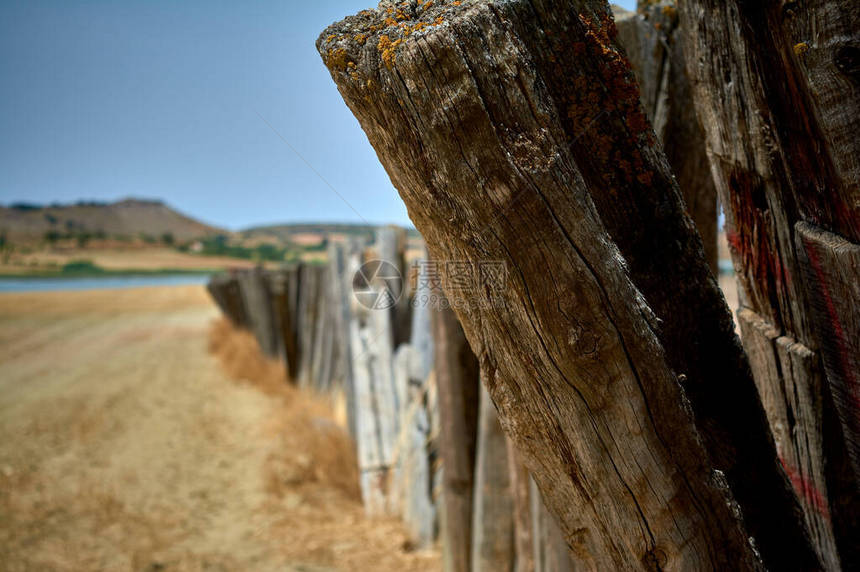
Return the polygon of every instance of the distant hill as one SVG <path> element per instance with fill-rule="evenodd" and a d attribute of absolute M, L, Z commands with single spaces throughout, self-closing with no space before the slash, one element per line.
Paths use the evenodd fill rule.
<path fill-rule="evenodd" d="M 54 204 L 45 206 L 19 203 L 0 208 L 0 232 L 4 232 L 10 242 L 40 240 L 50 233 L 65 235 L 87 233 L 108 237 L 124 237 L 135 238 L 144 236 L 158 238 L 170 233 L 175 241 L 185 241 L 196 238 L 221 234 L 230 235 L 228 231 L 208 225 L 180 213 L 158 200 L 125 199 L 114 203 L 82 202 L 66 205 Z"/>

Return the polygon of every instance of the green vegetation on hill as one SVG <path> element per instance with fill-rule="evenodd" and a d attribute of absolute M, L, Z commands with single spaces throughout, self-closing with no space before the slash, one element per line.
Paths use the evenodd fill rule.
<path fill-rule="evenodd" d="M 278 262 L 298 260 L 298 253 L 287 248 L 268 244 L 260 244 L 253 247 L 249 247 L 239 244 L 231 243 L 228 237 L 224 235 L 217 235 L 199 241 L 203 248 L 198 252 L 203 255 L 216 256 L 225 256 L 234 258 L 258 261 L 274 261 Z M 189 249 L 186 244 L 178 248 L 184 251 Z"/>
<path fill-rule="evenodd" d="M 277 224 L 251 227 L 241 231 L 242 236 L 248 238 L 264 236 L 273 236 L 287 241 L 291 236 L 298 234 L 318 234 L 322 235 L 335 234 L 341 234 L 351 236 L 363 236 L 370 240 L 374 237 L 378 225 L 373 225 L 353 223 L 329 223 L 320 222 L 316 223 L 295 223 Z M 420 237 L 418 230 L 408 227 L 407 231 L 410 237 Z"/>
<path fill-rule="evenodd" d="M 73 260 L 63 265 L 60 271 L 61 274 L 66 275 L 97 275 L 104 274 L 105 270 L 91 261 L 82 259 L 80 260 Z"/>

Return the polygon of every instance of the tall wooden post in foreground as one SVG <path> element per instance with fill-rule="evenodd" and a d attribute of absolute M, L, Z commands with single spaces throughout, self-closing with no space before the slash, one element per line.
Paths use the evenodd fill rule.
<path fill-rule="evenodd" d="M 606 3 L 595 1 L 459 1 L 391 4 L 386 9 L 365 11 L 328 28 L 317 45 L 345 101 L 359 120 L 436 260 L 470 261 L 475 266 L 475 284 L 454 304 L 472 348 L 476 351 L 501 423 L 523 457 L 576 558 L 597 569 L 817 569 L 821 567 L 789 482 L 780 465 L 748 364 L 734 336 L 731 317 L 706 263 L 699 238 L 683 208 L 680 193 L 643 111 L 629 65 L 614 45 L 615 28 Z M 481 281 L 483 262 L 502 262 L 509 272 L 505 284 Z"/>

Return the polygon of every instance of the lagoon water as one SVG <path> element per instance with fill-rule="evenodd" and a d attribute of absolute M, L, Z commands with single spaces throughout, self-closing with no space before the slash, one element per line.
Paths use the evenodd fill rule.
<path fill-rule="evenodd" d="M 210 275 L 202 274 L 161 274 L 157 275 L 118 275 L 87 277 L 30 277 L 0 278 L 0 293 L 13 292 L 79 290 L 110 289 L 157 286 L 202 285 L 207 283 Z"/>

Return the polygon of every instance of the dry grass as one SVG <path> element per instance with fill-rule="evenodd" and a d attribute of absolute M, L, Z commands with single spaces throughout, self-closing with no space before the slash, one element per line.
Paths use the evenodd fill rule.
<path fill-rule="evenodd" d="M 277 437 L 279 445 L 266 461 L 266 490 L 272 497 L 269 507 L 281 513 L 273 529 L 283 535 L 283 550 L 290 560 L 329 566 L 342 570 L 435 570 L 441 565 L 436 551 L 412 552 L 410 543 L 401 523 L 392 518 L 369 520 L 364 516 L 358 484 L 359 477 L 353 443 L 340 423 L 336 422 L 329 400 L 286 383 L 283 365 L 263 356 L 252 333 L 234 328 L 228 320 L 221 318 L 212 324 L 209 337 L 209 349 L 232 379 L 253 386 L 283 403 L 277 415 L 266 422 L 265 431 Z"/>
<path fill-rule="evenodd" d="M 265 358 L 258 349 L 258 345 L 253 335 L 248 331 L 235 328 L 228 320 L 222 317 L 212 323 L 209 333 L 208 344 L 209 352 L 218 358 L 220 365 L 231 378 L 250 383 L 270 395 L 279 395 L 288 399 L 295 396 L 294 388 L 285 382 L 285 369 L 278 361 Z"/>
<path fill-rule="evenodd" d="M 273 533 L 280 537 L 283 551 L 289 560 L 332 567 L 339 570 L 436 570 L 441 565 L 437 551 L 413 552 L 402 524 L 393 518 L 369 519 L 365 517 L 358 486 L 358 468 L 353 444 L 340 423 L 336 422 L 329 400 L 287 384 L 282 364 L 262 356 L 255 338 L 248 332 L 234 328 L 228 320 L 222 318 L 213 323 L 209 335 L 209 349 L 232 379 L 248 384 L 281 401 L 282 409 L 265 423 L 265 432 L 278 438 L 276 450 L 266 460 L 266 490 L 271 496 L 269 507 L 280 515 L 272 528 Z"/>
<path fill-rule="evenodd" d="M 268 395 L 278 398 L 282 404 L 281 413 L 267 424 L 266 430 L 279 436 L 282 441 L 281 451 L 289 453 L 290 458 L 286 459 L 276 454 L 269 458 L 269 490 L 282 498 L 290 484 L 320 484 L 333 487 L 343 492 L 351 500 L 359 500 L 357 461 L 352 441 L 335 420 L 327 400 L 298 389 L 287 383 L 284 366 L 277 361 L 264 357 L 251 333 L 233 327 L 229 320 L 221 318 L 212 323 L 209 338 L 209 351 L 218 358 L 221 365 L 230 378 L 253 385 Z"/>

